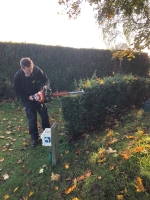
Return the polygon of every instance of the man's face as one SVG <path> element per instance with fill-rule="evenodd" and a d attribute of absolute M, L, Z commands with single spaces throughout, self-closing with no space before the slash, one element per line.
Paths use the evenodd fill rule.
<path fill-rule="evenodd" d="M 21 66 L 21 68 L 24 72 L 26 76 L 30 76 L 32 74 L 33 70 L 33 66 L 29 66 L 31 67 L 25 67 L 24 70 Z"/>

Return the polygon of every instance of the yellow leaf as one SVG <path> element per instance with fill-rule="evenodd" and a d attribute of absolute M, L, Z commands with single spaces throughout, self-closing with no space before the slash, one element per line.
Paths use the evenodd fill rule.
<path fill-rule="evenodd" d="M 108 135 L 107 133 L 107 137 L 111 136 L 112 134 L 113 136 L 113 132 L 112 131 L 109 131 Z"/>
<path fill-rule="evenodd" d="M 99 176 L 98 179 L 101 179 L 101 176 Z"/>
<path fill-rule="evenodd" d="M 80 200 L 77 198 L 73 198 L 75 199 L 71 199 L 74 200 Z"/>
<path fill-rule="evenodd" d="M 68 154 L 69 152 L 70 151 L 65 151 L 65 154 Z"/>
<path fill-rule="evenodd" d="M 4 160 L 4 158 L 0 157 L 0 162 L 3 162 Z"/>
<path fill-rule="evenodd" d="M 23 145 L 25 146 L 30 145 L 28 143 L 24 142 Z"/>
<path fill-rule="evenodd" d="M 110 170 L 113 170 L 114 168 L 114 166 L 110 166 Z"/>
<path fill-rule="evenodd" d="M 104 153 L 104 150 L 101 150 L 97 153 L 100 154 Z"/>
<path fill-rule="evenodd" d="M 34 192 L 31 192 L 30 190 L 29 196 L 33 195 Z"/>
<path fill-rule="evenodd" d="M 58 186 L 57 187 L 56 185 L 55 190 L 58 190 Z"/>
<path fill-rule="evenodd" d="M 143 134 L 145 132 L 141 131 L 138 131 L 139 134 Z"/>
<path fill-rule="evenodd" d="M 136 136 L 128 136 L 128 138 L 134 138 Z"/>
<path fill-rule="evenodd" d="M 4 198 L 4 200 L 8 199 L 9 197 L 9 195 L 5 195 Z"/>
<path fill-rule="evenodd" d="M 99 160 L 96 162 L 101 162 L 99 163 L 104 162 L 106 161 L 106 158 L 102 159 L 104 160 Z"/>
<path fill-rule="evenodd" d="M 73 185 L 71 188 L 67 189 L 65 189 L 65 193 L 68 194 L 73 191 L 76 187 L 76 185 Z"/>
<path fill-rule="evenodd" d="M 117 195 L 118 200 L 123 199 L 123 195 Z"/>
<path fill-rule="evenodd" d="M 139 177 L 138 176 L 137 181 L 134 182 L 138 185 L 135 185 L 135 186 L 137 190 L 137 192 L 145 192 L 147 190 L 145 189 L 144 188 L 144 187 L 142 183 L 142 179 Z"/>
<path fill-rule="evenodd" d="M 14 194 L 18 189 L 19 187 L 18 187 L 14 189 Z"/>
<path fill-rule="evenodd" d="M 100 84 L 104 84 L 106 82 L 102 81 L 101 80 Z"/>
<path fill-rule="evenodd" d="M 96 142 L 94 141 L 90 144 L 94 144 Z"/>
<path fill-rule="evenodd" d="M 53 172 L 52 174 L 51 179 L 52 181 L 56 180 L 54 181 L 59 181 L 60 174 L 59 176 L 59 174 L 55 174 L 55 176 Z"/>
<path fill-rule="evenodd" d="M 47 167 L 47 165 L 45 164 L 43 164 L 42 168 Z"/>
<path fill-rule="evenodd" d="M 29 133 L 29 130 L 26 130 L 25 133 Z"/>
<path fill-rule="evenodd" d="M 86 135 L 86 139 L 88 139 L 89 135 L 87 133 Z"/>
<path fill-rule="evenodd" d="M 67 168 L 68 170 L 70 163 L 66 163 L 65 166 L 66 170 Z"/>

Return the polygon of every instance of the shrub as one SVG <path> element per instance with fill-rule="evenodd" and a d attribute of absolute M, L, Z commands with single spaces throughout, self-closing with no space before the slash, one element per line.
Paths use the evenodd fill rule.
<path fill-rule="evenodd" d="M 62 102 L 62 106 L 64 119 L 68 122 L 71 129 L 69 129 L 69 133 L 75 135 L 87 130 L 92 127 L 94 129 L 99 128 L 105 120 L 109 118 L 113 114 L 121 112 L 125 108 L 129 108 L 134 105 L 140 107 L 144 104 L 144 102 L 150 98 L 150 79 L 146 78 L 139 77 L 135 77 L 131 75 L 118 74 L 113 77 L 106 77 L 103 79 L 97 78 L 95 74 L 94 74 L 91 79 L 85 80 L 80 80 L 78 86 L 79 88 L 84 90 L 84 94 L 81 95 L 63 97 Z"/>

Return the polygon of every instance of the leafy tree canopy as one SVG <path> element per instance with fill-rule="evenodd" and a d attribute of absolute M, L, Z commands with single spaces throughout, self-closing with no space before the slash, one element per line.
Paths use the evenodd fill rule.
<path fill-rule="evenodd" d="M 103 36 L 105 39 L 112 38 L 110 39 L 116 38 L 116 37 L 119 33 L 118 25 L 123 27 L 123 33 L 130 42 L 131 47 L 135 50 L 140 50 L 146 48 L 150 49 L 150 0 L 60 0 L 57 2 L 61 5 L 64 5 L 68 10 L 67 14 L 69 15 L 69 18 L 75 18 L 80 14 L 81 10 L 81 6 L 84 1 L 89 3 L 89 5 L 94 6 L 94 10 L 96 11 L 96 18 L 99 24 L 103 31 Z"/>

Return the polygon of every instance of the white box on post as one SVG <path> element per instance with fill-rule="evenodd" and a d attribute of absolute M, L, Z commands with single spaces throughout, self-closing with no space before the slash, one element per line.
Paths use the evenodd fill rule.
<path fill-rule="evenodd" d="M 51 128 L 46 128 L 42 134 L 41 135 L 42 142 L 42 146 L 49 146 L 50 151 L 50 155 L 49 160 L 52 160 L 52 164 L 55 165 L 58 163 L 59 155 L 58 139 L 58 123 L 56 122 L 54 122 Z"/>
<path fill-rule="evenodd" d="M 46 128 L 42 134 L 41 135 L 42 142 L 42 146 L 51 146 L 51 128 Z"/>

